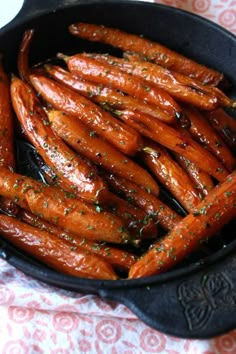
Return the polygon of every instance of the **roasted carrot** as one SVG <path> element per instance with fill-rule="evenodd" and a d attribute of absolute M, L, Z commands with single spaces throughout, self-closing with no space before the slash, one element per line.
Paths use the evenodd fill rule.
<path fill-rule="evenodd" d="M 172 152 L 176 160 L 182 167 L 189 176 L 193 182 L 195 187 L 198 191 L 200 196 L 202 197 L 208 194 L 210 190 L 214 189 L 214 184 L 213 180 L 209 174 L 201 169 L 194 163 L 182 155 L 178 153 Z M 190 131 L 187 129 L 182 128 L 178 126 L 177 128 L 179 132 L 186 136 L 190 138 L 192 137 Z"/>
<path fill-rule="evenodd" d="M 225 111 L 223 109 L 219 108 L 211 112 L 205 112 L 205 116 L 206 116 L 210 123 L 214 128 L 221 136 L 225 143 L 235 152 L 236 150 L 236 120 Z"/>
<path fill-rule="evenodd" d="M 119 68 L 123 71 L 145 80 L 151 84 L 163 89 L 176 99 L 182 102 L 186 102 L 202 109 L 211 110 L 220 105 L 219 99 L 214 87 L 204 85 L 197 80 L 176 72 L 172 71 L 161 66 L 150 62 L 138 60 L 132 55 L 128 55 L 128 60 L 123 58 L 119 58 L 105 54 L 106 55 L 98 54 L 87 54 L 100 61 L 111 64 Z M 228 99 L 224 101 L 228 101 Z"/>
<path fill-rule="evenodd" d="M 160 121 L 155 120 L 142 113 L 125 110 L 126 111 L 118 111 L 117 114 L 121 119 L 141 133 L 143 135 L 153 140 L 167 148 L 182 155 L 186 158 L 193 162 L 200 168 L 216 178 L 217 180 L 222 181 L 228 176 L 228 172 L 220 162 L 213 155 L 192 139 L 186 136 L 174 128 Z"/>
<path fill-rule="evenodd" d="M 31 225 L 40 229 L 46 231 L 55 235 L 59 238 L 68 241 L 73 247 L 77 247 L 93 254 L 97 255 L 113 266 L 119 269 L 127 271 L 135 262 L 137 259 L 136 255 L 128 251 L 113 247 L 105 242 L 92 242 L 86 239 L 73 234 L 69 233 L 46 221 L 28 211 L 21 209 L 18 216 L 20 220 Z"/>
<path fill-rule="evenodd" d="M 221 138 L 208 122 L 203 115 L 196 109 L 190 106 L 184 106 L 183 109 L 187 116 L 189 117 L 191 124 L 189 129 L 192 135 L 197 141 L 201 143 L 219 159 L 228 170 L 232 172 L 235 169 L 236 161 L 230 149 L 226 146 Z"/>
<path fill-rule="evenodd" d="M 121 218 L 124 222 L 126 227 L 135 238 L 137 241 L 145 239 L 153 239 L 157 237 L 158 230 L 156 225 L 150 216 L 142 209 L 134 205 L 112 193 L 111 193 L 110 197 L 104 206 L 104 209 L 116 215 Z"/>
<path fill-rule="evenodd" d="M 12 169 L 15 167 L 14 146 L 14 137 L 13 118 L 13 114 L 11 105 L 10 92 L 10 84 L 7 75 L 4 70 L 2 63 L 2 58 L 0 55 L 0 166 L 3 166 Z"/>
<path fill-rule="evenodd" d="M 11 106 L 10 93 L 10 83 L 7 75 L 3 67 L 2 58 L 0 55 L 0 168 L 3 167 L 13 170 L 15 167 L 15 162 L 14 139 L 14 132 L 13 111 Z M 0 198 L 0 208 L 5 212 L 14 215 L 16 215 L 18 211 L 18 208 L 16 204 L 10 200 L 6 198 Z"/>
<path fill-rule="evenodd" d="M 142 140 L 139 134 L 134 130 L 110 115 L 109 113 L 104 111 L 98 106 L 86 98 L 74 91 L 42 75 L 36 73 L 29 76 L 30 77 L 31 82 L 35 88 L 42 96 L 49 103 L 55 108 L 63 111 L 76 117 L 89 126 L 92 132 L 96 132 L 102 136 L 121 151 L 128 155 L 133 155 L 142 148 Z"/>
<path fill-rule="evenodd" d="M 34 33 L 34 29 L 29 29 L 24 32 L 20 45 L 18 53 L 17 62 L 18 71 L 20 78 L 24 81 L 28 83 L 30 83 L 29 77 L 30 73 L 29 62 L 29 48 L 30 44 L 32 41 Z"/>
<path fill-rule="evenodd" d="M 99 257 L 95 255 L 76 247 L 72 247 L 71 244 L 64 240 L 61 240 L 56 236 L 45 231 L 40 230 L 30 225 L 28 225 L 10 216 L 0 215 L 0 231 L 4 238 L 27 253 L 54 269 L 65 274 L 78 277 L 98 279 L 116 280 L 117 276 L 111 266 Z"/>
<path fill-rule="evenodd" d="M 29 86 L 18 78 L 14 77 L 11 86 L 11 94 L 13 106 L 18 119 L 24 128 L 25 133 L 38 152 L 44 160 L 53 170 L 59 177 L 65 189 L 74 190 L 72 191 L 85 200 L 92 202 L 100 201 L 105 199 L 108 190 L 104 182 L 96 173 L 96 168 L 89 165 L 66 145 L 52 130 L 46 114 L 42 108 L 38 100 L 36 95 Z"/>
<path fill-rule="evenodd" d="M 155 105 L 150 104 L 142 100 L 122 93 L 114 89 L 101 85 L 97 83 L 90 82 L 80 78 L 80 77 L 69 72 L 63 68 L 59 66 L 54 65 L 45 65 L 45 68 L 52 78 L 65 85 L 77 91 L 84 96 L 97 103 L 101 105 L 106 107 L 108 105 L 113 108 L 118 109 L 131 109 L 135 111 L 140 111 L 150 115 L 167 123 L 173 122 L 173 118 Z"/>
<path fill-rule="evenodd" d="M 52 129 L 56 132 L 56 134 L 60 137 L 70 146 L 76 151 L 80 153 L 98 165 L 118 175 L 134 182 L 146 188 L 150 189 L 151 192 L 158 195 L 159 191 L 157 183 L 149 173 L 138 164 L 123 154 L 118 150 L 97 134 L 92 134 L 88 127 L 78 120 L 77 118 L 70 116 L 63 112 L 55 110 L 52 110 L 47 112 Z"/>
<path fill-rule="evenodd" d="M 223 74 L 200 64 L 156 42 L 146 39 L 134 34 L 129 34 L 121 30 L 107 27 L 100 25 L 84 23 L 75 23 L 70 25 L 69 28 L 70 33 L 78 37 L 92 41 L 105 43 L 113 46 L 119 48 L 124 51 L 128 51 L 142 54 L 149 59 L 167 68 L 184 74 L 184 75 L 196 78 L 202 82 L 214 85 L 218 85 L 224 78 Z"/>
<path fill-rule="evenodd" d="M 115 191 L 120 194 L 130 202 L 142 209 L 146 211 L 152 218 L 166 230 L 170 230 L 183 218 L 173 210 L 155 196 L 151 194 L 148 190 L 146 191 L 142 188 L 134 183 L 110 173 L 105 173 L 105 176 L 108 182 Z"/>
<path fill-rule="evenodd" d="M 187 216 L 171 231 L 159 241 L 138 261 L 130 268 L 129 278 L 137 278 L 154 275 L 165 271 L 169 269 L 179 262 L 189 254 L 200 246 L 202 242 L 206 240 L 217 232 L 227 223 L 236 216 L 236 172 L 233 172 L 225 181 L 214 188 L 197 207 L 195 211 Z"/>
<path fill-rule="evenodd" d="M 127 68 L 125 70 L 130 72 L 140 77 L 146 77 L 147 81 L 155 83 L 174 96 L 175 98 L 206 110 L 210 110 L 214 108 L 214 106 L 236 107 L 236 101 L 227 96 L 224 92 L 217 87 L 211 85 L 203 84 L 198 80 L 184 75 L 168 69 L 164 68 L 159 65 L 148 62 L 136 55 L 124 53 L 124 57 L 131 61 L 130 65 L 126 64 Z M 121 60 L 117 65 L 122 67 L 122 62 Z M 197 102 L 199 98 L 202 102 L 201 103 Z M 130 67 L 132 63 L 133 69 Z M 156 78 L 158 74 L 160 78 Z"/>
<path fill-rule="evenodd" d="M 213 189 L 214 188 L 214 184 L 212 179 L 209 174 L 202 170 L 198 168 L 198 166 L 181 155 L 176 153 L 174 154 L 175 158 L 180 165 L 189 176 L 193 182 L 195 187 L 199 193 L 199 195 L 201 198 L 209 193 L 209 191 Z"/>
<path fill-rule="evenodd" d="M 199 203 L 201 199 L 192 182 L 188 175 L 185 172 L 180 165 L 175 162 L 166 149 L 159 145 L 151 141 L 146 141 L 146 146 L 144 150 L 140 155 L 142 160 L 160 182 L 164 185 L 166 189 L 170 191 L 171 193 L 188 212 L 192 212 Z"/>
<path fill-rule="evenodd" d="M 114 89 L 117 89 L 131 96 L 144 100 L 149 103 L 157 106 L 172 117 L 173 122 L 181 117 L 182 113 L 180 107 L 168 93 L 162 89 L 158 88 L 144 80 L 124 72 L 118 68 L 110 64 L 101 62 L 86 55 L 82 54 L 77 54 L 69 57 L 59 53 L 58 57 L 65 60 L 69 70 L 73 73 L 84 79 L 108 86 Z"/>
<path fill-rule="evenodd" d="M 123 221 L 119 218 L 111 213 L 102 211 L 97 205 L 88 204 L 76 198 L 75 194 L 61 190 L 55 187 L 46 185 L 40 182 L 28 177 L 8 171 L 8 169 L 0 168 L 0 187 L 1 195 L 12 200 L 21 207 L 37 215 L 39 215 L 44 219 L 70 232 L 86 239 L 104 241 L 116 243 L 125 243 L 131 238 L 126 229 Z"/>

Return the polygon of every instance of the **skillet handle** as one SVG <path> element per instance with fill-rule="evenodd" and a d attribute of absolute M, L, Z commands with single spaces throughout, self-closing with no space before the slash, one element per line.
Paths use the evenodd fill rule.
<path fill-rule="evenodd" d="M 106 299 L 117 301 L 124 304 L 149 326 L 164 333 L 183 338 L 210 338 L 224 333 L 236 327 L 236 254 L 232 254 L 225 259 L 209 266 L 205 264 L 203 270 L 180 276 L 169 282 L 152 282 L 152 277 L 148 286 L 132 286 L 128 289 L 103 289 L 99 292 L 100 296 Z"/>

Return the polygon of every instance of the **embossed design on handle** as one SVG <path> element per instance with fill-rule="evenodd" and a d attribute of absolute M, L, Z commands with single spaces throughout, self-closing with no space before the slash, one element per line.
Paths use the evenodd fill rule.
<path fill-rule="evenodd" d="M 218 273 L 207 273 L 198 281 L 191 280 L 182 282 L 177 289 L 178 298 L 184 309 L 184 314 L 188 324 L 189 330 L 193 331 L 204 328 L 216 310 L 222 307 L 229 307 L 236 306 L 236 291 L 230 278 L 223 272 Z"/>

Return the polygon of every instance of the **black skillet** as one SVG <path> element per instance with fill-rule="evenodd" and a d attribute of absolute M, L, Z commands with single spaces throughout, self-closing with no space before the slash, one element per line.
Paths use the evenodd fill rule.
<path fill-rule="evenodd" d="M 222 236 L 213 238 L 211 242 L 177 268 L 165 274 L 137 280 L 104 281 L 75 278 L 58 273 L 35 261 L 2 240 L 0 250 L 0 256 L 25 273 L 46 283 L 62 288 L 80 292 L 97 294 L 103 298 L 116 301 L 125 304 L 142 320 L 150 326 L 165 333 L 186 338 L 207 338 L 222 334 L 236 327 L 236 240 L 234 240 L 235 224 L 231 224 L 224 231 Z M 230 94 L 235 97 L 236 93 L 236 38 L 224 29 L 204 19 L 186 12 L 160 5 L 131 1 L 120 1 L 32 0 L 28 0 L 14 21 L 0 30 L 0 50 L 4 55 L 6 68 L 10 72 L 16 72 L 16 55 L 23 31 L 28 28 L 35 28 L 36 32 L 31 51 L 31 65 L 54 56 L 58 51 L 66 53 L 84 50 L 107 52 L 110 48 L 77 39 L 68 34 L 67 26 L 73 22 L 80 21 L 98 23 L 122 29 L 129 32 L 137 33 L 158 41 L 198 61 L 224 72 L 231 81 L 235 89 Z M 39 177 L 37 167 L 33 166 L 32 152 L 25 145 L 17 145 L 19 170 L 34 173 L 35 178 Z"/>

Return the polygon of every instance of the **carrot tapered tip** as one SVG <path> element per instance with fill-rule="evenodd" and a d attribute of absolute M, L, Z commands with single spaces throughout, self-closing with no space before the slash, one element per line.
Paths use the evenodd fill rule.
<path fill-rule="evenodd" d="M 150 147 L 146 146 L 142 148 L 142 151 L 157 158 L 160 156 L 160 155 L 161 154 Z"/>
<path fill-rule="evenodd" d="M 45 70 L 50 73 L 51 69 L 53 68 L 53 65 L 49 64 L 45 64 L 44 67 Z"/>
<path fill-rule="evenodd" d="M 79 33 L 79 29 L 77 24 L 71 24 L 68 28 L 70 33 L 75 34 L 75 33 Z"/>
<path fill-rule="evenodd" d="M 232 108 L 236 108 L 236 101 L 232 101 Z"/>
<path fill-rule="evenodd" d="M 62 53 L 57 53 L 56 57 L 57 55 L 57 58 L 64 60 L 66 62 L 69 58 L 70 57 Z"/>
<path fill-rule="evenodd" d="M 12 72 L 10 76 L 11 78 L 11 82 L 16 81 L 14 80 L 19 80 L 19 78 L 13 73 Z"/>
<path fill-rule="evenodd" d="M 29 29 L 25 31 L 23 35 L 22 42 L 21 41 L 22 47 L 21 46 L 20 51 L 25 50 L 25 48 L 29 46 L 29 44 L 31 41 L 33 37 L 35 30 L 33 29 Z"/>

